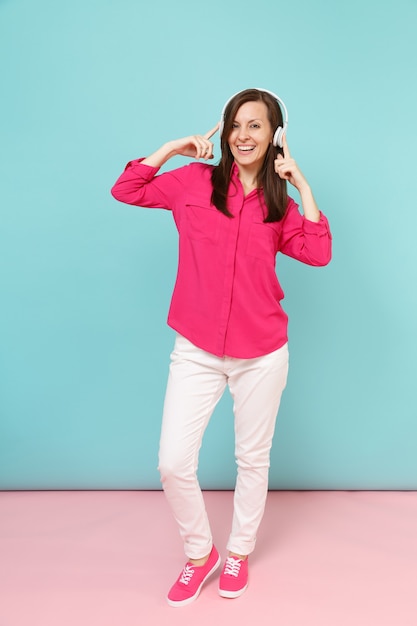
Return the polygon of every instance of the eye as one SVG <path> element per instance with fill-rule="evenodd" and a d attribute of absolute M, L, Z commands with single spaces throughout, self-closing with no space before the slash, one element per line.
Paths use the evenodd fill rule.
<path fill-rule="evenodd" d="M 238 128 L 239 125 L 235 122 L 232 124 L 232 129 L 234 129 Z"/>
<path fill-rule="evenodd" d="M 252 125 L 251 123 L 251 128 L 260 128 L 260 125 L 257 123 L 253 123 Z"/>

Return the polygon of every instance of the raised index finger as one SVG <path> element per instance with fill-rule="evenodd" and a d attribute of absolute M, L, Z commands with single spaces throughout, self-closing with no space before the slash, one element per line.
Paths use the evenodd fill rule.
<path fill-rule="evenodd" d="M 283 154 L 284 158 L 290 158 L 290 153 L 286 137 L 286 133 L 284 133 L 282 141 L 283 141 Z"/>
<path fill-rule="evenodd" d="M 203 136 L 205 139 L 209 139 L 218 131 L 220 124 L 220 122 L 218 122 L 215 127 L 210 130 L 211 131 L 206 132 Z"/>

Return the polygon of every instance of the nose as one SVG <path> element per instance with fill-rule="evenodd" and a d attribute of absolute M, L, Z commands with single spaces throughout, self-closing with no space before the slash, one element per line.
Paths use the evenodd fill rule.
<path fill-rule="evenodd" d="M 240 127 L 238 137 L 239 140 L 243 141 L 249 138 L 249 133 L 247 129 L 243 127 Z"/>

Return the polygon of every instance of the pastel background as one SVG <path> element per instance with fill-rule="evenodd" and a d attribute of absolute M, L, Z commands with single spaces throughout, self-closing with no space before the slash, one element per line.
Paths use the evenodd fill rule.
<path fill-rule="evenodd" d="M 128 160 L 148 153 L 168 139 L 208 130 L 216 123 L 226 98 L 240 89 L 256 85 L 278 92 L 289 109 L 288 143 L 332 226 L 335 258 L 327 268 L 311 268 L 279 256 L 277 267 L 286 295 L 284 306 L 290 317 L 291 373 L 279 416 L 271 462 L 271 489 L 417 489 L 416 324 L 416 201 L 415 197 L 417 90 L 415 77 L 417 6 L 416 0 L 352 0 L 347 4 L 321 0 L 279 0 L 145 1 L 139 0 L 0 0 L 1 141 L 0 146 L 0 489 L 157 489 L 160 485 L 156 467 L 160 422 L 168 364 L 174 336 L 165 322 L 176 271 L 177 239 L 170 214 L 131 207 L 115 202 L 108 191 Z M 200 461 L 200 480 L 205 489 L 230 489 L 235 477 L 231 400 L 226 394 L 208 426 Z"/>

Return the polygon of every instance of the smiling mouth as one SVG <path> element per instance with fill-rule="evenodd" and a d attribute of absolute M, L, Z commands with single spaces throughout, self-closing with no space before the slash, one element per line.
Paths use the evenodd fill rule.
<path fill-rule="evenodd" d="M 245 152 L 245 153 L 253 151 L 255 148 L 255 146 L 237 146 L 238 151 L 241 152 Z"/>

